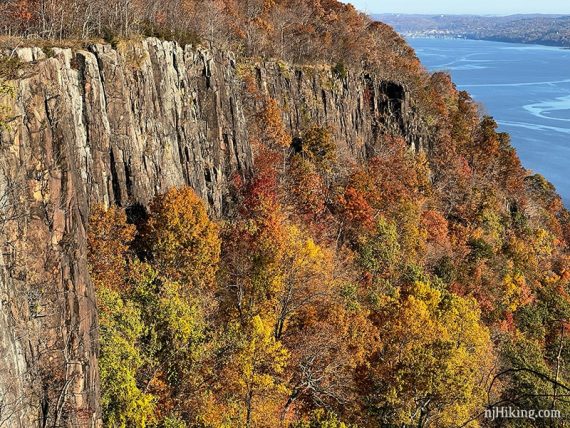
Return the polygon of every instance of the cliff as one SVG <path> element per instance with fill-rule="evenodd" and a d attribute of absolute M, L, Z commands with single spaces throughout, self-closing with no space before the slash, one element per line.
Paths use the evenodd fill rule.
<path fill-rule="evenodd" d="M 254 162 L 247 129 L 255 104 L 244 89 L 243 74 L 252 72 L 257 87 L 278 101 L 284 112 L 284 119 L 293 137 L 310 122 L 329 125 L 338 144 L 358 160 L 373 153 L 376 139 L 384 133 L 401 134 L 415 149 L 427 143 L 424 131 L 405 88 L 395 83 L 377 80 L 373 75 L 338 75 L 329 68 L 298 68 L 271 61 L 241 66 L 229 52 L 181 47 L 174 43 L 148 39 L 114 47 L 98 44 L 84 50 L 20 48 L 13 52 L 22 62 L 18 78 L 10 82 L 16 93 L 10 103 L 9 127 L 2 130 L 0 142 L 0 189 L 2 238 L 0 300 L 0 426 L 13 427 L 50 426 L 83 427 L 100 425 L 97 359 L 97 323 L 96 304 L 86 262 L 86 232 L 90 206 L 95 204 L 146 205 L 155 194 L 187 183 L 209 202 L 213 212 L 222 216 L 229 175 L 236 173 L 247 174 Z"/>

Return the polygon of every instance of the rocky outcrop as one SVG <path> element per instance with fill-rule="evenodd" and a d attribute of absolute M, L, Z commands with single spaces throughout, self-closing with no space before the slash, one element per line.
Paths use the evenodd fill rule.
<path fill-rule="evenodd" d="M 113 47 L 99 44 L 84 50 L 23 48 L 13 51 L 23 62 L 19 78 L 11 82 L 15 90 L 8 127 L 0 132 L 0 221 L 2 245 L 0 260 L 0 427 L 87 427 L 100 425 L 97 359 L 97 318 L 93 287 L 90 283 L 86 260 L 86 233 L 90 207 L 95 204 L 146 205 L 153 196 L 173 186 L 190 185 L 209 203 L 214 213 L 222 215 L 229 176 L 235 173 L 247 174 L 253 166 L 252 151 L 248 141 L 248 111 L 255 107 L 243 86 L 243 72 L 252 73 L 257 86 L 279 102 L 292 136 L 312 122 L 330 126 L 338 143 L 357 159 L 370 155 L 381 134 L 401 134 L 416 148 L 423 144 L 421 124 L 402 85 L 380 81 L 369 75 L 341 76 L 327 68 L 296 68 L 272 61 L 240 67 L 231 54 L 215 50 L 195 49 L 153 39 Z"/>
<path fill-rule="evenodd" d="M 293 135 L 312 123 L 325 125 L 334 133 L 337 144 L 346 152 L 358 159 L 372 156 L 376 145 L 385 134 L 403 136 L 412 148 L 418 150 L 425 145 L 427 136 L 422 123 L 414 108 L 412 99 L 400 84 L 379 80 L 368 74 L 353 76 L 349 75 L 341 76 L 330 67 L 311 67 L 295 68 L 276 62 L 256 64 L 255 69 L 258 83 L 265 92 L 278 101 L 284 112 L 284 120 Z"/>

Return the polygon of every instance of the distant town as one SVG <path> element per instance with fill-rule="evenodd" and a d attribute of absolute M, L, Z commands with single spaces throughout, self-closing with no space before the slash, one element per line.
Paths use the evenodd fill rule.
<path fill-rule="evenodd" d="M 373 15 L 373 17 L 392 26 L 401 34 L 408 37 L 449 37 L 531 44 L 539 44 L 553 46 L 570 47 L 570 16 L 554 15 L 522 15 L 500 16 L 448 15 L 417 15 L 395 14 Z"/>

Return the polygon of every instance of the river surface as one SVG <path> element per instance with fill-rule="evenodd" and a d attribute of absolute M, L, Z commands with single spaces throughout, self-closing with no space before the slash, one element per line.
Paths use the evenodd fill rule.
<path fill-rule="evenodd" d="M 444 70 L 450 72 L 459 88 L 469 91 L 474 99 L 484 105 L 484 112 L 493 116 L 500 126 L 500 130 L 511 134 L 513 144 L 526 168 L 543 175 L 555 185 L 565 201 L 566 206 L 570 208 L 570 50 L 552 47 L 457 39 L 432 39 L 412 38 L 407 41 L 412 45 L 425 66 L 431 71 Z"/>

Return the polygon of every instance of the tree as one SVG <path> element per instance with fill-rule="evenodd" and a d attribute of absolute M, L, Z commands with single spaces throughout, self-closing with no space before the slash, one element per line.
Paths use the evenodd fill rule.
<path fill-rule="evenodd" d="M 270 427 L 279 425 L 279 409 L 288 391 L 283 377 L 289 354 L 279 341 L 275 339 L 272 326 L 264 321 L 260 316 L 254 316 L 246 326 L 241 326 L 231 323 L 225 333 L 231 346 L 231 353 L 227 357 L 216 382 L 211 387 L 210 401 L 199 417 L 199 422 L 207 427 Z"/>
<path fill-rule="evenodd" d="M 114 428 L 126 428 L 132 426 L 144 427 L 153 421 L 155 408 L 152 395 L 145 392 L 140 386 L 137 380 L 137 374 L 145 363 L 142 351 L 141 340 L 145 329 L 141 316 L 140 311 L 133 303 L 123 299 L 118 291 L 109 288 L 101 287 L 97 290 L 98 302 L 101 351 L 100 349 L 99 364 L 101 380 L 101 401 L 105 425 Z"/>
<path fill-rule="evenodd" d="M 358 262 L 364 270 L 366 278 L 373 284 L 377 286 L 397 279 L 398 274 L 401 272 L 403 257 L 401 245 L 400 246 L 398 232 L 394 223 L 388 221 L 384 218 L 380 217 L 377 222 L 375 233 L 361 242 L 358 250 L 359 256 Z M 384 288 L 383 293 L 388 292 Z"/>
<path fill-rule="evenodd" d="M 257 125 L 256 134 L 260 141 L 269 147 L 275 150 L 281 150 L 288 149 L 291 143 L 291 139 L 286 130 L 282 118 L 282 111 L 275 99 L 258 95 L 261 105 L 256 115 L 256 119 Z"/>
<path fill-rule="evenodd" d="M 219 227 L 209 219 L 205 205 L 192 189 L 188 187 L 170 189 L 165 193 L 156 197 L 151 204 L 150 218 L 143 237 L 148 244 L 152 259 L 152 263 L 160 273 L 173 281 L 182 283 L 184 287 L 192 287 L 198 289 L 212 289 L 218 266 L 220 252 Z"/>
<path fill-rule="evenodd" d="M 88 257 L 92 278 L 95 282 L 95 286 L 117 290 L 121 290 L 126 287 L 127 269 L 127 256 L 130 244 L 135 239 L 136 227 L 128 224 L 125 211 L 116 207 L 112 207 L 107 210 L 101 206 L 95 206 L 91 212 L 88 233 Z"/>
<path fill-rule="evenodd" d="M 304 306 L 312 304 L 325 296 L 330 285 L 331 255 L 320 247 L 311 238 L 306 238 L 299 228 L 288 223 L 278 209 L 265 211 L 265 215 L 254 220 L 242 220 L 229 225 L 224 234 L 223 264 L 222 280 L 226 286 L 222 303 L 226 309 L 227 314 L 236 314 L 243 321 L 259 314 L 274 323 L 274 335 L 279 339 L 286 329 L 289 317 Z"/>
<path fill-rule="evenodd" d="M 417 282 L 401 290 L 400 294 L 381 311 L 378 317 L 379 345 L 370 362 L 369 383 L 372 411 L 378 415 L 379 422 L 408 427 L 427 426 L 432 423 L 442 427 L 461 426 L 482 411 L 486 396 L 485 381 L 492 369 L 493 357 L 489 331 L 481 323 L 476 302 L 442 292 L 425 282 Z"/>
<path fill-rule="evenodd" d="M 326 233 L 324 224 L 335 220 L 331 217 L 326 203 L 329 191 L 322 177 L 317 171 L 315 166 L 310 162 L 298 155 L 295 155 L 290 158 L 286 175 L 285 192 L 285 197 L 288 203 L 294 210 L 301 221 L 311 227 L 311 231 L 315 233 L 321 232 Z"/>
<path fill-rule="evenodd" d="M 541 408 L 558 410 L 563 414 L 570 409 L 566 399 L 557 400 L 557 392 L 562 396 L 568 394 L 568 372 L 556 373 L 555 365 L 550 366 L 544 358 L 543 346 L 540 341 L 516 331 L 513 335 L 501 335 L 501 355 L 505 369 L 500 371 L 494 378 L 494 383 L 504 383 L 504 390 L 500 396 L 493 395 L 490 400 L 499 401 L 505 400 L 523 409 Z M 530 421 L 521 421 L 517 424 L 512 421 L 508 421 L 504 426 L 529 428 L 536 425 Z M 568 341 L 562 337 L 561 344 L 568 346 Z M 558 349 L 565 349 L 557 346 Z"/>
<path fill-rule="evenodd" d="M 338 198 L 339 215 L 346 239 L 353 244 L 359 240 L 361 235 L 365 235 L 369 232 L 374 230 L 375 222 L 375 211 L 371 206 L 363 192 L 349 185 Z"/>
<path fill-rule="evenodd" d="M 427 235 L 426 239 L 428 247 L 426 250 L 426 254 L 433 259 L 438 260 L 451 252 L 451 243 L 449 233 L 449 223 L 440 212 L 433 210 L 426 210 L 421 215 L 421 224 Z"/>
<path fill-rule="evenodd" d="M 303 421 L 293 425 L 293 428 L 357 428 L 357 426 L 349 424 L 346 424 L 339 419 L 337 415 L 332 412 L 328 412 L 322 409 L 317 409 L 310 414 L 310 417 Z"/>
<path fill-rule="evenodd" d="M 203 310 L 210 304 L 208 295 L 200 297 L 190 294 L 180 284 L 170 281 L 147 264 L 137 261 L 132 264 L 129 280 L 131 283 L 129 299 L 139 309 L 145 329 L 140 341 L 140 346 L 145 358 L 145 365 L 138 370 L 137 377 L 147 392 L 153 395 L 156 403 L 155 417 L 159 421 L 177 417 L 180 413 L 196 415 L 195 405 L 199 402 L 206 372 L 205 363 L 211 355 L 211 347 L 207 346 L 207 342 L 213 339 L 207 335 L 208 324 Z M 185 397 L 192 397 L 191 401 Z"/>
<path fill-rule="evenodd" d="M 311 126 L 303 132 L 297 146 L 294 145 L 295 150 L 297 150 L 301 156 L 305 158 L 314 164 L 319 172 L 330 172 L 337 160 L 336 144 L 333 140 L 330 132 L 327 128 L 319 126 Z"/>
<path fill-rule="evenodd" d="M 114 207 L 107 210 L 99 206 L 92 209 L 89 223 L 88 238 L 88 258 L 92 279 L 96 287 L 97 305 L 99 314 L 100 344 L 99 366 L 101 379 L 103 417 L 107 426 L 115 428 L 125 428 L 129 426 L 144 426 L 154 419 L 154 403 L 152 395 L 145 393 L 138 382 L 138 374 L 145 363 L 141 343 L 145 330 L 141 312 L 133 302 L 128 299 L 128 289 L 127 258 L 129 246 L 135 235 L 135 228 L 127 223 L 127 218 L 124 210 Z"/>

